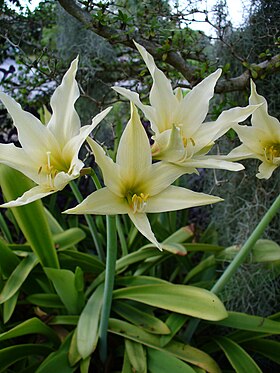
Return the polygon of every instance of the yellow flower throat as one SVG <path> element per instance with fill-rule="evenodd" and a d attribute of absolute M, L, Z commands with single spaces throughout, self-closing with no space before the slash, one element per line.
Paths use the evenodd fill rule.
<path fill-rule="evenodd" d="M 132 196 L 132 193 L 128 193 L 127 197 L 126 198 L 129 204 L 129 205 L 133 212 L 134 213 L 144 212 L 145 208 L 147 204 L 147 201 L 149 197 L 149 194 L 140 193 L 140 195 L 134 193 Z"/>
<path fill-rule="evenodd" d="M 280 143 L 275 143 L 277 144 L 272 144 L 265 146 L 264 151 L 265 157 L 268 162 L 274 163 L 275 159 L 276 158 L 280 158 Z"/>
<path fill-rule="evenodd" d="M 67 172 L 71 174 L 73 167 L 70 168 L 72 169 L 67 170 L 66 167 L 61 166 L 56 164 L 57 162 L 51 160 L 51 153 L 49 150 L 47 153 L 46 151 L 47 158 L 47 162 L 43 165 L 40 166 L 38 170 L 38 175 L 42 173 L 46 175 L 47 179 L 47 184 L 51 187 L 49 188 L 54 188 L 54 180 L 57 174 L 62 171 Z"/>

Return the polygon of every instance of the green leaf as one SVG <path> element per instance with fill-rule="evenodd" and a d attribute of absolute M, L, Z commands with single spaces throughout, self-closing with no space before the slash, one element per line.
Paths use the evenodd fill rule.
<path fill-rule="evenodd" d="M 184 284 L 185 283 L 189 281 L 194 277 L 201 273 L 205 273 L 206 269 L 213 267 L 216 265 L 216 260 L 214 255 L 210 255 L 212 256 L 209 256 L 205 259 L 199 262 L 199 264 L 193 267 L 188 273 L 184 280 Z"/>
<path fill-rule="evenodd" d="M 0 226 L 2 233 L 2 234 L 6 241 L 8 241 L 10 243 L 14 242 L 13 241 L 12 236 L 4 218 L 2 213 L 0 213 Z"/>
<path fill-rule="evenodd" d="M 219 252 L 223 250 L 224 248 L 221 246 L 211 244 L 197 243 L 188 243 L 184 244 L 184 246 L 188 251 L 198 252 L 196 251 L 211 252 Z"/>
<path fill-rule="evenodd" d="M 192 236 L 193 238 L 193 231 L 187 226 L 183 227 L 182 227 L 167 238 L 163 241 L 164 244 L 175 243 L 182 243 L 191 238 Z"/>
<path fill-rule="evenodd" d="M 151 285 L 137 286 L 116 290 L 113 293 L 113 299 L 120 299 L 124 298 L 133 300 L 171 311 L 188 315 L 208 320 L 220 320 L 228 316 L 224 306 L 217 296 L 207 290 L 191 286 L 167 284 L 157 284 L 155 285 Z"/>
<path fill-rule="evenodd" d="M 77 329 L 77 348 L 79 352 L 83 359 L 87 358 L 95 350 L 98 340 L 99 322 L 103 301 L 104 284 L 101 284 L 90 297 L 85 307 L 82 312 L 78 322 Z"/>
<path fill-rule="evenodd" d="M 167 335 L 162 335 L 160 339 L 160 344 L 163 348 L 167 343 L 169 343 L 171 340 L 182 327 L 185 323 L 188 318 L 187 316 L 181 314 L 171 313 L 168 317 L 165 323 L 167 325 L 171 332 Z"/>
<path fill-rule="evenodd" d="M 11 274 L 4 286 L 0 294 L 0 304 L 3 303 L 14 295 L 20 288 L 34 267 L 38 264 L 38 260 L 36 256 L 33 254 L 28 254 L 18 265 Z"/>
<path fill-rule="evenodd" d="M 109 319 L 109 332 L 113 333 L 132 340 L 145 345 L 156 349 L 162 351 L 168 352 L 172 355 L 180 359 L 203 368 L 210 373 L 219 373 L 221 372 L 217 364 L 209 355 L 202 351 L 198 349 L 182 343 L 178 342 L 172 341 L 167 345 L 163 348 L 160 344 L 160 337 L 147 332 L 142 329 L 124 321 L 119 320 L 115 319 Z"/>
<path fill-rule="evenodd" d="M 54 316 L 49 322 L 50 325 L 77 325 L 79 317 L 78 316 L 66 315 L 57 315 L 59 316 Z"/>
<path fill-rule="evenodd" d="M 81 308 L 80 300 L 80 296 L 76 288 L 75 283 L 75 277 L 74 273 L 70 271 L 65 269 L 45 268 L 45 271 L 48 277 L 52 282 L 56 291 L 67 310 L 71 314 L 78 314 Z"/>
<path fill-rule="evenodd" d="M 123 276 L 116 279 L 116 284 L 117 284 L 121 286 L 135 286 L 142 285 L 155 284 L 159 284 L 163 283 L 168 284 L 168 282 L 160 278 L 149 276 Z"/>
<path fill-rule="evenodd" d="M 18 291 L 10 298 L 4 302 L 3 309 L 3 322 L 6 323 L 9 321 L 12 315 L 17 304 L 18 297 L 19 295 L 19 291 Z"/>
<path fill-rule="evenodd" d="M 19 226 L 27 241 L 43 266 L 58 268 L 59 264 L 54 244 L 42 202 L 39 200 L 23 206 L 11 208 L 11 210 Z M 4 197 L 8 201 L 14 200 L 20 196 L 26 191 L 32 188 L 34 185 L 30 180 L 21 173 L 2 164 L 0 166 L 1 179 L 0 183 Z"/>
<path fill-rule="evenodd" d="M 146 352 L 144 349 L 142 344 L 132 341 L 128 339 L 125 339 L 125 347 L 128 358 L 132 367 L 132 370 L 138 373 L 146 373 L 147 371 L 147 367 Z"/>
<path fill-rule="evenodd" d="M 148 347 L 148 364 L 149 372 L 154 373 L 195 373 L 194 369 L 184 362 L 166 352 L 155 350 Z"/>
<path fill-rule="evenodd" d="M 124 357 L 123 361 L 122 372 L 120 373 L 136 373 L 134 372 L 133 372 L 128 356 L 126 350 L 124 352 Z"/>
<path fill-rule="evenodd" d="M 60 253 L 60 261 L 64 266 L 68 266 L 68 264 L 74 269 L 78 266 L 82 268 L 84 272 L 89 272 L 94 275 L 100 274 L 104 270 L 105 266 L 104 265 L 95 255 L 91 255 L 72 250 L 67 249 Z"/>
<path fill-rule="evenodd" d="M 36 371 L 36 373 L 48 373 L 52 372 L 67 373 L 72 373 L 76 371 L 76 367 L 71 367 L 69 362 L 68 359 L 68 353 L 69 351 L 72 334 L 71 332 L 66 338 L 64 342 L 63 342 L 58 350 L 50 354 L 42 363 Z"/>
<path fill-rule="evenodd" d="M 251 342 L 248 342 L 241 345 L 245 347 L 245 348 L 251 350 L 260 354 L 277 363 L 280 364 L 280 342 L 272 340 L 266 339 L 258 339 Z"/>
<path fill-rule="evenodd" d="M 5 277 L 9 277 L 12 272 L 19 263 L 20 261 L 18 257 L 16 255 L 0 237 L 0 265 L 1 271 L 4 275 Z"/>
<path fill-rule="evenodd" d="M 220 337 L 215 339 L 216 343 L 218 344 L 225 354 L 236 373 L 242 373 L 246 372 L 255 373 L 262 373 L 261 369 L 258 366 L 255 362 L 246 351 L 237 344 L 231 340 L 224 337 Z"/>
<path fill-rule="evenodd" d="M 215 322 L 215 325 L 219 325 L 223 326 L 230 327 L 237 329 L 245 330 L 254 332 L 258 332 L 274 334 L 280 334 L 280 322 L 257 316 L 249 315 L 244 313 L 234 312 L 230 311 L 227 318 L 223 320 Z"/>
<path fill-rule="evenodd" d="M 7 372 L 7 368 L 11 365 L 20 360 L 28 357 L 33 355 L 38 356 L 43 356 L 47 355 L 52 352 L 52 348 L 46 345 L 34 344 L 23 344 L 21 345 L 16 345 L 5 348 L 0 350 L 0 361 L 1 363 L 0 368 L 0 372 Z"/>
<path fill-rule="evenodd" d="M 252 258 L 253 262 L 268 262 L 279 261 L 280 259 L 280 247 L 276 242 L 266 239 L 261 239 L 257 241 L 252 250 Z"/>
<path fill-rule="evenodd" d="M 36 294 L 32 294 L 28 296 L 27 296 L 26 300 L 31 303 L 36 305 L 40 307 L 53 308 L 62 308 L 66 307 L 64 305 L 57 294 L 51 294 L 40 293 Z"/>
<path fill-rule="evenodd" d="M 0 334 L 0 341 L 1 341 L 22 336 L 32 334 L 39 334 L 43 335 L 47 337 L 57 346 L 60 344 L 60 340 L 56 333 L 49 327 L 40 320 L 39 319 L 34 317 L 34 318 L 25 321 L 13 328 L 6 332 Z"/>
<path fill-rule="evenodd" d="M 170 330 L 166 324 L 158 318 L 145 312 L 140 309 L 129 304 L 123 301 L 114 301 L 112 307 L 114 311 L 125 319 L 142 328 L 146 330 L 151 333 L 158 334 L 169 334 Z"/>
<path fill-rule="evenodd" d="M 164 255 L 164 253 L 159 252 L 159 250 L 153 246 L 154 247 L 149 247 L 153 245 L 147 245 L 147 247 L 144 247 L 135 252 L 133 252 L 119 259 L 116 264 L 116 269 L 117 273 L 129 266 L 138 262 L 142 262 L 149 258 Z"/>
<path fill-rule="evenodd" d="M 71 228 L 65 231 L 55 234 L 53 237 L 55 243 L 57 248 L 61 250 L 64 250 L 68 248 L 72 247 L 84 239 L 86 236 L 85 232 L 81 229 L 76 227 L 75 228 Z"/>

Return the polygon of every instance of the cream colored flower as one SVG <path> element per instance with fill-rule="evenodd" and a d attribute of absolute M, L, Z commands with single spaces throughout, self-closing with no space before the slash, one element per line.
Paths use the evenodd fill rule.
<path fill-rule="evenodd" d="M 184 97 L 180 89 L 177 89 L 174 93 L 170 82 L 164 74 L 155 64 L 153 57 L 140 44 L 134 43 L 144 60 L 153 78 L 153 84 L 150 93 L 150 105 L 144 105 L 140 100 L 138 94 L 121 87 L 113 87 L 113 89 L 133 102 L 141 109 L 151 124 L 152 129 L 155 133 L 153 137 L 154 141 L 152 148 L 153 158 L 175 163 L 186 168 L 219 168 L 237 171 L 244 168 L 242 165 L 227 161 L 211 155 L 207 155 L 216 140 L 229 130 L 234 124 L 244 120 L 257 108 L 250 106 L 242 108 L 238 107 L 223 112 L 215 122 L 204 122 L 208 112 L 209 106 L 209 101 L 213 96 L 216 83 L 221 74 L 221 68 L 213 73 L 196 86 Z"/>
<path fill-rule="evenodd" d="M 80 204 L 74 208 L 67 210 L 66 213 L 77 214 L 128 214 L 133 223 L 142 234 L 155 245 L 160 248 L 160 246 L 155 237 L 151 229 L 146 213 L 156 213 L 177 210 L 197 206 L 214 203 L 222 200 L 217 197 L 211 196 L 171 185 L 178 177 L 184 173 L 183 168 L 164 162 L 159 162 L 152 164 L 152 158 L 150 148 L 149 140 L 140 120 L 136 107 L 131 103 L 131 118 L 126 127 L 120 140 L 115 163 L 105 153 L 101 146 L 91 139 L 87 139 L 95 156 L 96 161 L 102 171 L 105 187 L 94 192 L 90 195 Z"/>
<path fill-rule="evenodd" d="M 269 179 L 275 169 L 280 166 L 280 123 L 278 119 L 269 115 L 265 98 L 257 93 L 255 83 L 251 80 L 251 95 L 249 99 L 250 104 L 255 105 L 260 105 L 258 109 L 252 114 L 252 126 L 244 126 L 238 125 L 234 126 L 234 129 L 237 133 L 242 143 L 241 145 L 230 152 L 226 158 L 233 160 L 239 160 L 249 158 L 256 158 L 263 162 L 259 167 L 259 172 L 256 176 L 261 179 Z"/>
<path fill-rule="evenodd" d="M 34 181 L 37 185 L 33 188 L 29 190 L 16 200 L 1 205 L 1 207 L 13 207 L 23 205 L 44 197 L 64 188 L 70 181 L 78 177 L 84 164 L 78 157 L 79 150 L 87 137 L 96 126 L 107 114 L 110 108 L 105 110 L 94 118 L 91 125 L 81 127 L 80 120 L 76 111 L 74 105 L 79 96 L 79 90 L 75 78 L 78 62 L 78 57 L 72 63 L 69 69 L 64 76 L 61 84 L 55 91 L 51 99 L 50 103 L 52 110 L 52 114 L 48 123 L 44 125 L 35 116 L 23 110 L 19 104 L 13 99 L 0 91 L 0 98 L 5 105 L 13 119 L 14 123 L 18 131 L 18 136 L 21 147 L 17 147 L 13 144 L 0 144 L 0 162 L 9 166 L 21 172 Z"/>

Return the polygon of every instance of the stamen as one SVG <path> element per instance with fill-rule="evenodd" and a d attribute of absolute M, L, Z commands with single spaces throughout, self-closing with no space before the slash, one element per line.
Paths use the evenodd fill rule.
<path fill-rule="evenodd" d="M 280 156 L 280 144 L 271 144 L 264 147 L 264 153 L 265 157 L 268 162 L 275 163 L 275 158 L 279 158 Z"/>
<path fill-rule="evenodd" d="M 145 206 L 146 208 L 148 197 L 149 199 L 149 194 L 140 193 L 140 195 L 134 194 L 131 199 L 131 202 L 130 207 L 132 208 L 133 212 L 133 213 L 140 212 L 144 212 Z"/>
<path fill-rule="evenodd" d="M 40 174 L 42 170 L 42 166 L 40 166 L 38 170 L 38 176 Z"/>

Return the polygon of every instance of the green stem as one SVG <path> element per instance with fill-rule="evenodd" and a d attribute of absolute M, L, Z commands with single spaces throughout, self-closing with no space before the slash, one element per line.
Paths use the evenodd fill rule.
<path fill-rule="evenodd" d="M 119 214 L 118 216 L 117 214 L 116 219 L 116 225 L 119 239 L 120 239 L 121 248 L 122 250 L 122 256 L 126 256 L 128 254 L 128 250 L 125 237 L 124 234 L 122 225 Z"/>
<path fill-rule="evenodd" d="M 107 256 L 106 260 L 105 283 L 103 305 L 101 313 L 100 328 L 100 357 L 102 362 L 105 363 L 107 356 L 107 338 L 108 324 L 111 308 L 112 298 L 112 294 L 114 286 L 115 271 L 117 254 L 117 243 L 116 224 L 116 220 L 115 216 L 109 216 L 106 216 L 107 230 Z"/>
<path fill-rule="evenodd" d="M 280 195 L 279 195 L 266 213 L 245 243 L 221 276 L 216 283 L 212 288 L 211 291 L 216 294 L 220 293 L 240 266 L 244 261 L 257 241 L 262 235 L 270 222 L 280 209 Z M 200 319 L 192 319 L 189 324 L 186 333 L 186 337 L 185 341 L 188 343 L 191 339 L 198 326 L 200 322 Z"/>
<path fill-rule="evenodd" d="M 95 223 L 91 215 L 84 215 L 85 219 L 87 223 L 94 242 L 99 259 L 103 262 L 105 261 L 105 255 L 100 241 Z M 78 188 L 77 184 L 73 181 L 70 181 L 70 186 L 77 201 L 80 203 L 82 202 L 83 198 Z"/>

